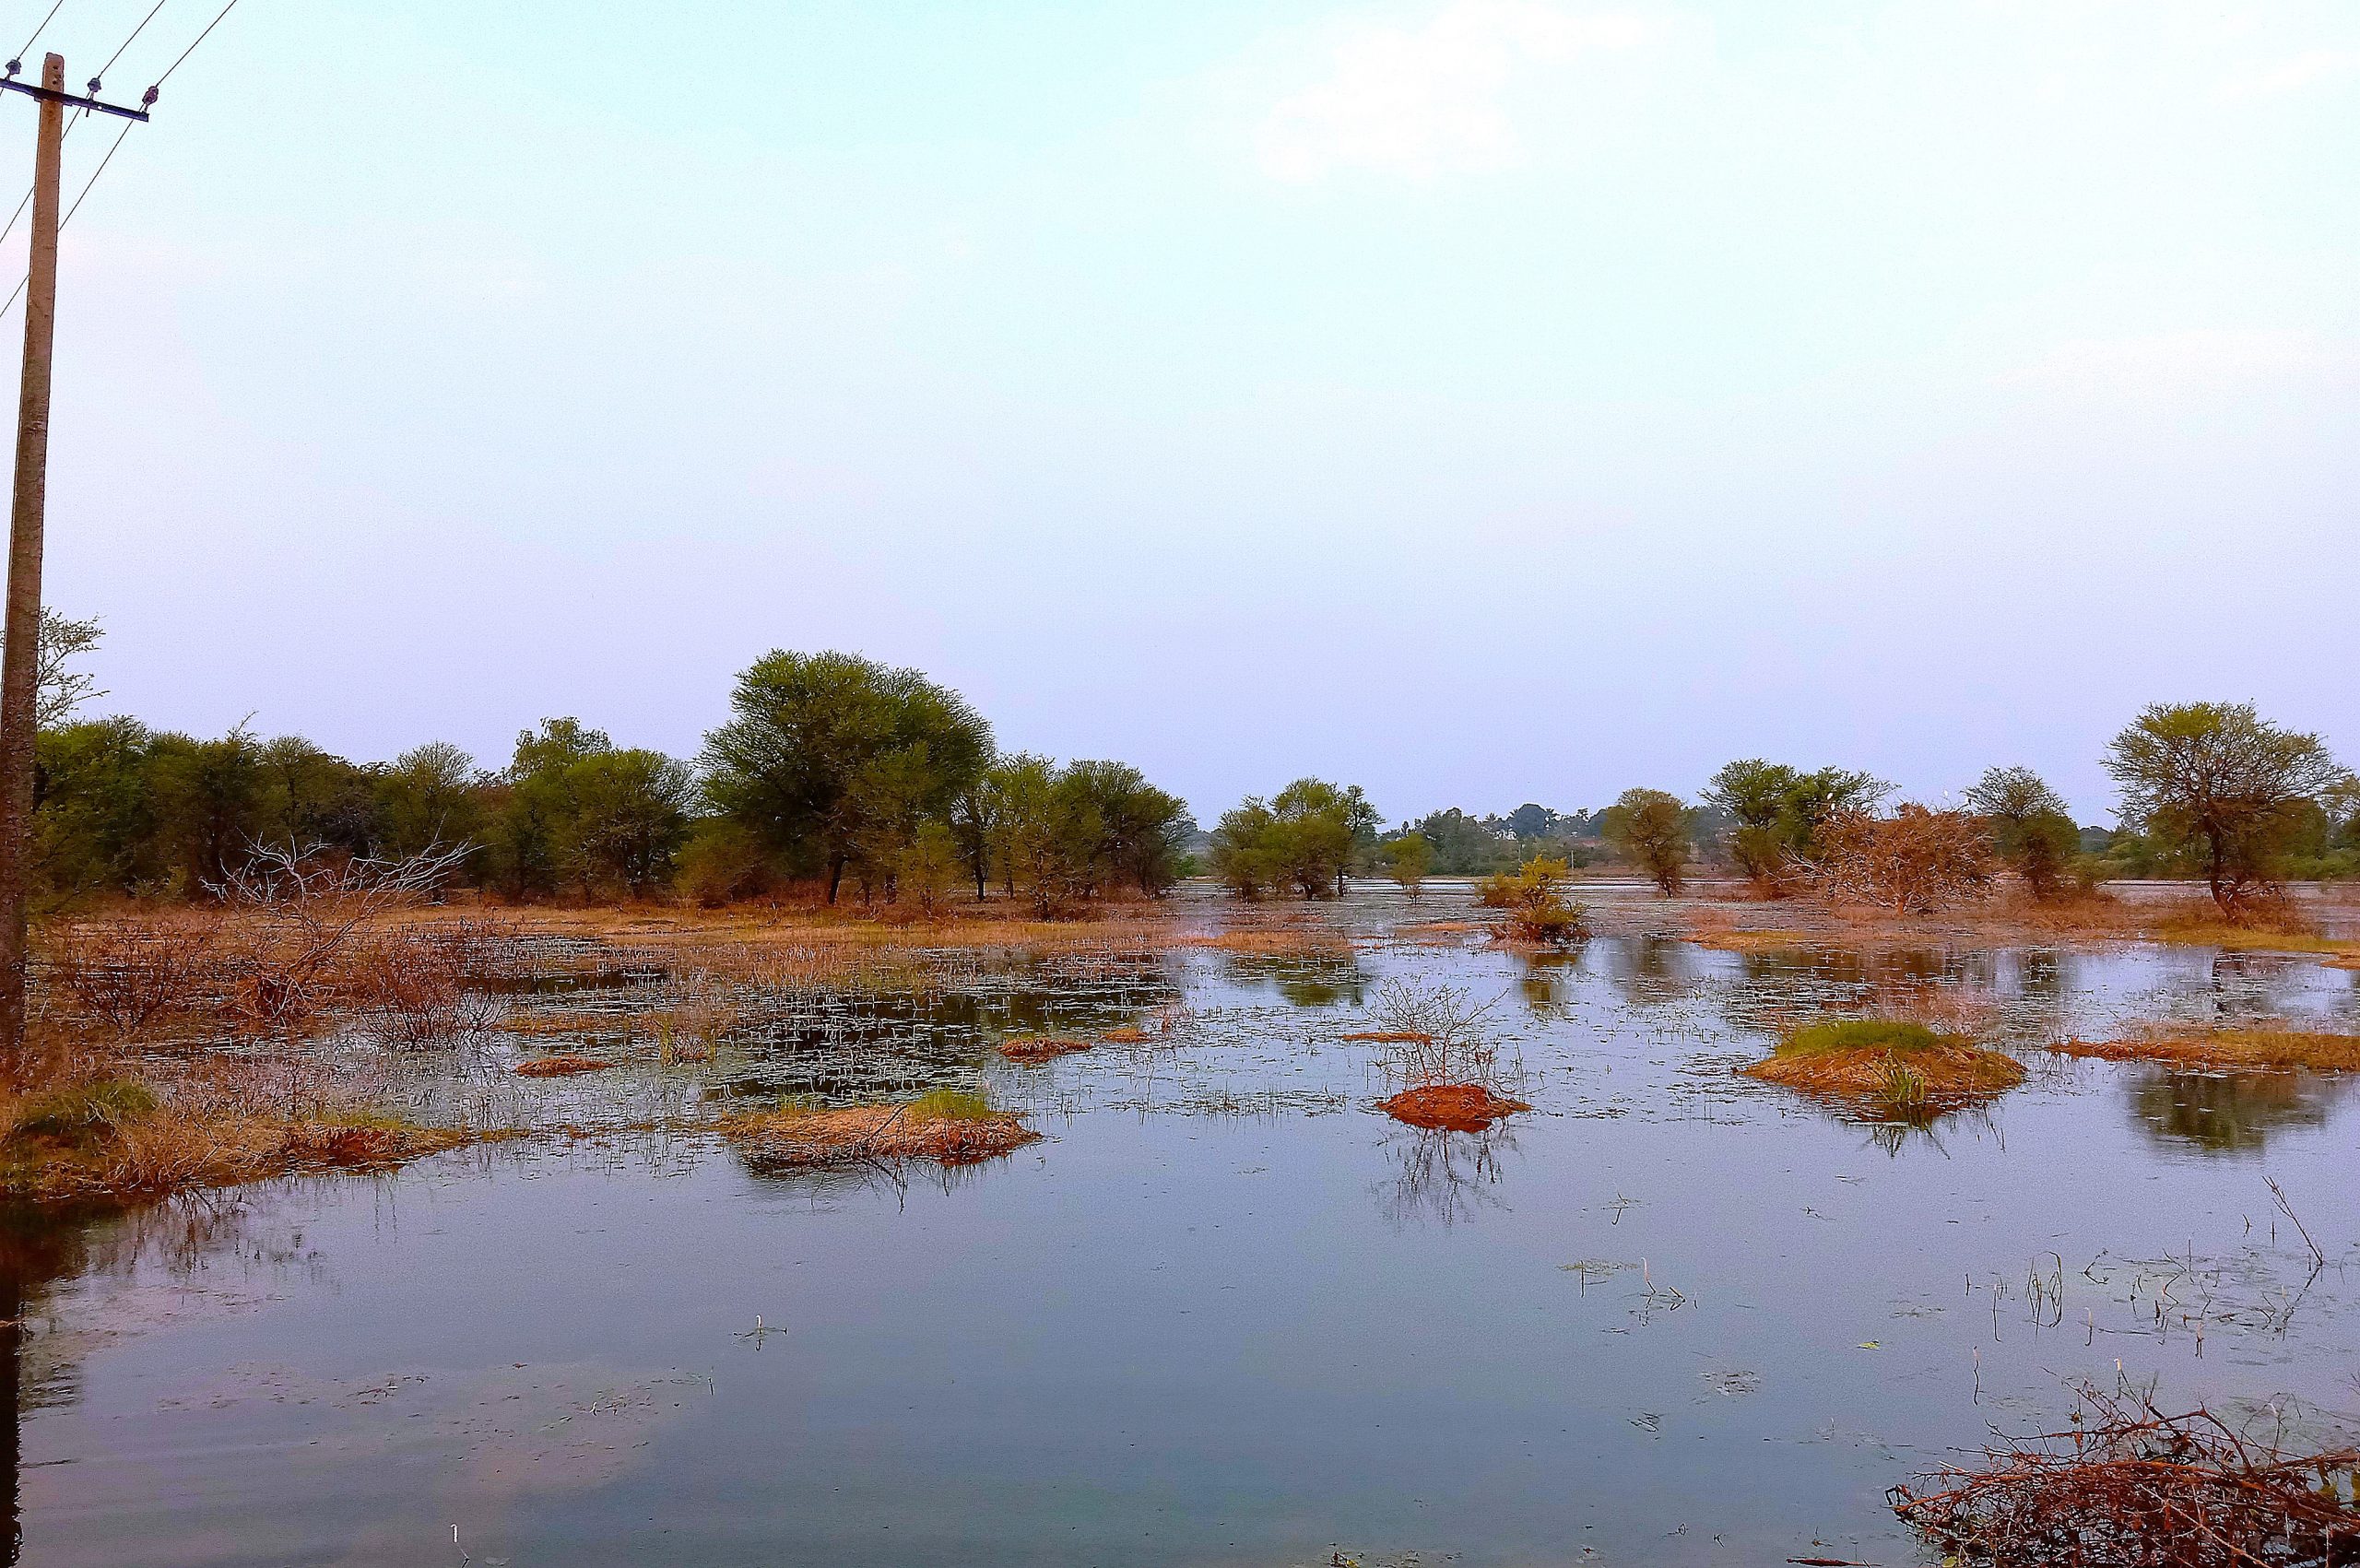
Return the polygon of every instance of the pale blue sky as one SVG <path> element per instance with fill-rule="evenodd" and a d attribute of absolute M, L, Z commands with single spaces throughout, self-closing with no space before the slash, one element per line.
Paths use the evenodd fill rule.
<path fill-rule="evenodd" d="M 1385 812 L 1594 804 L 1637 782 L 1686 791 L 1734 754 L 1864 766 L 1935 798 L 1994 762 L 2031 761 L 2099 816 L 2103 740 L 2147 700 L 2248 697 L 2360 759 L 2354 562 L 2360 433 L 2360 6 L 2070 1 L 1584 6 L 1522 0 L 1127 6 L 244 0 L 132 139 L 66 238 L 53 488 L 52 601 L 106 619 L 109 703 L 166 726 L 295 731 L 364 759 L 440 737 L 500 762 L 516 729 L 560 712 L 682 754 L 722 713 L 730 675 L 768 647 L 843 647 L 923 667 L 975 700 L 1009 747 L 1134 760 L 1210 814 L 1308 770 L 1366 784 Z M 80 81 L 152 0 L 70 0 L 52 32 Z M 216 7 L 173 0 L 109 84 L 131 97 Z M 112 136 L 94 122 L 68 145 L 73 185 Z M 30 105 L 12 101 L 4 143 L 29 163 Z"/>

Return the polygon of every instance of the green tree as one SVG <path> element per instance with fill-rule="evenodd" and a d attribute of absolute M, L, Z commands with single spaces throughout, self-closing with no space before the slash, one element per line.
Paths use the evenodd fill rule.
<path fill-rule="evenodd" d="M 434 846 L 451 847 L 481 844 L 485 825 L 482 777 L 471 755 L 449 742 L 430 742 L 405 751 L 378 773 L 375 802 L 382 836 L 376 853 L 391 860 L 419 855 Z"/>
<path fill-rule="evenodd" d="M 2120 790 L 2122 821 L 2169 846 L 2184 846 L 2200 856 L 2212 897 L 2224 912 L 2236 913 L 2256 892 L 2274 887 L 2293 841 L 2349 780 L 2318 736 L 2284 729 L 2260 716 L 2253 703 L 2153 704 L 2113 739 L 2104 764 Z"/>
<path fill-rule="evenodd" d="M 1078 760 L 1067 765 L 1059 784 L 1075 797 L 1069 818 L 1096 835 L 1087 855 L 1103 879 L 1127 881 L 1149 895 L 1163 894 L 1176 882 L 1185 847 L 1196 826 L 1186 803 L 1150 784 L 1139 771 L 1129 764 L 1104 760 Z"/>
<path fill-rule="evenodd" d="M 687 765 L 650 749 L 612 749 L 588 755 L 572 765 L 574 812 L 560 842 L 560 862 L 586 894 L 617 886 L 631 897 L 640 898 L 674 878 L 677 856 L 687 836 L 696 781 Z"/>
<path fill-rule="evenodd" d="M 1680 891 L 1691 850 L 1687 808 L 1679 797 L 1658 789 L 1634 788 L 1625 791 L 1605 813 L 1604 831 L 1608 843 L 1639 867 L 1655 882 L 1660 891 L 1667 896 Z"/>
<path fill-rule="evenodd" d="M 2065 884 L 2066 872 L 2079 848 L 2081 834 L 2062 797 L 2031 769 L 2020 766 L 1991 768 L 1965 795 L 1965 801 L 1989 823 L 1993 848 L 2002 862 L 2018 873 L 2036 900 L 2052 900 Z"/>
<path fill-rule="evenodd" d="M 148 742 L 144 771 L 156 842 L 155 859 L 161 881 L 171 890 L 189 896 L 223 884 L 231 869 L 242 867 L 262 826 L 260 808 L 265 792 L 260 746 L 241 728 L 217 740 L 199 741 L 180 734 L 157 734 Z"/>
<path fill-rule="evenodd" d="M 37 738 L 37 799 L 34 827 L 37 886 L 41 905 L 51 908 L 99 892 L 133 890 L 163 875 L 157 853 L 154 799 L 148 776 L 150 736 L 136 720 L 121 717 L 61 725 L 41 731 Z"/>
<path fill-rule="evenodd" d="M 1366 860 L 1375 845 L 1380 819 L 1359 786 L 1339 786 L 1312 777 L 1296 780 L 1267 802 L 1253 796 L 1222 817 L 1213 834 L 1211 850 L 1214 873 L 1233 891 L 1250 900 L 1276 890 L 1292 890 L 1306 898 L 1340 896 L 1349 870 Z"/>
<path fill-rule="evenodd" d="M 1772 892 L 1782 891 L 1790 866 L 1816 855 L 1821 831 L 1835 819 L 1871 809 L 1891 788 L 1870 774 L 1828 767 L 1807 772 L 1760 759 L 1746 759 L 1728 763 L 1709 780 L 1700 797 L 1705 805 L 1727 813 L 1731 822 L 1728 850 L 1737 867 L 1758 886 Z"/>
<path fill-rule="evenodd" d="M 1411 831 L 1386 841 L 1384 846 L 1387 875 L 1412 899 L 1419 898 L 1433 858 L 1432 845 L 1422 833 Z"/>
<path fill-rule="evenodd" d="M 847 867 L 903 844 L 922 819 L 948 819 L 952 803 L 979 778 L 993 753 L 989 725 L 959 697 L 914 670 L 889 667 L 854 654 L 776 651 L 758 661 L 739 677 L 731 699 L 732 718 L 707 735 L 702 757 L 706 794 L 715 809 L 738 820 L 785 860 L 810 865 L 824 874 L 832 904 Z"/>

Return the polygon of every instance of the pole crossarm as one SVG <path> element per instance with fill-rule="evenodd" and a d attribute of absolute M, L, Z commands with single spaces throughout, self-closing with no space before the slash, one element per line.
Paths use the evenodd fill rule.
<path fill-rule="evenodd" d="M 58 103 L 70 109 L 81 109 L 117 116 L 141 123 L 149 123 L 150 115 L 146 109 L 106 103 L 93 97 L 77 95 L 15 79 L 0 79 L 0 88 L 23 94 L 42 101 Z"/>

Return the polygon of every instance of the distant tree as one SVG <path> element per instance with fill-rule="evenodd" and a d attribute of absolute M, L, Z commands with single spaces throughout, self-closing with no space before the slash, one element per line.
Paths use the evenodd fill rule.
<path fill-rule="evenodd" d="M 253 835 L 263 843 L 316 844 L 349 855 L 366 855 L 381 837 L 375 783 L 370 772 L 299 737 L 281 737 L 262 744 L 258 755 L 260 780 Z"/>
<path fill-rule="evenodd" d="M 2021 877 L 2036 900 L 2053 899 L 2065 884 L 2066 872 L 2081 844 L 2081 831 L 2071 819 L 2063 798 L 2031 769 L 2020 766 L 1990 768 L 1964 796 L 1968 804 L 1988 821 L 1993 847 L 2000 859 Z"/>
<path fill-rule="evenodd" d="M 1411 831 L 1386 841 L 1384 846 L 1387 874 L 1412 900 L 1419 897 L 1433 857 L 1432 846 L 1422 833 Z"/>
<path fill-rule="evenodd" d="M 148 740 L 143 772 L 155 839 L 153 856 L 160 887 L 184 896 L 196 896 L 206 888 L 222 886 L 248 856 L 260 824 L 260 806 L 265 793 L 260 746 L 242 727 L 217 740 L 201 741 L 178 734 L 157 734 Z"/>
<path fill-rule="evenodd" d="M 1761 887 L 1772 888 L 1784 866 L 1788 847 L 1783 828 L 1788 799 L 1800 775 L 1792 767 L 1758 759 L 1745 759 L 1728 763 L 1711 777 L 1700 798 L 1707 805 L 1727 811 L 1733 822 L 1728 849 L 1739 871 Z"/>
<path fill-rule="evenodd" d="M 761 891 L 771 879 L 771 855 L 763 840 L 741 823 L 726 817 L 704 817 L 691 821 L 677 858 L 676 884 L 683 894 L 699 905 L 719 906 Z"/>
<path fill-rule="evenodd" d="M 2350 779 L 2317 736 L 2286 730 L 2260 717 L 2252 703 L 2153 704 L 2113 739 L 2105 764 L 2120 791 L 2122 821 L 2169 845 L 2186 846 L 2200 857 L 2212 896 L 2224 912 L 2237 913 L 2255 894 L 2275 887 L 2291 843 Z"/>
<path fill-rule="evenodd" d="M 1504 821 L 1508 832 L 1518 841 L 1539 840 L 1552 836 L 1559 831 L 1560 817 L 1555 811 L 1534 803 L 1526 803 L 1508 814 Z"/>
<path fill-rule="evenodd" d="M 1660 790 L 1635 788 L 1625 791 L 1605 815 L 1605 835 L 1609 843 L 1640 867 L 1666 896 L 1680 891 L 1692 848 L 1685 804 L 1677 796 Z"/>
<path fill-rule="evenodd" d="M 1221 818 L 1212 835 L 1211 855 L 1214 874 L 1242 898 L 1255 899 L 1273 891 L 1293 891 L 1305 898 L 1340 896 L 1348 871 L 1373 855 L 1380 819 L 1359 786 L 1339 786 L 1312 777 L 1295 781 L 1268 801 L 1252 796 Z"/>
<path fill-rule="evenodd" d="M 763 656 L 739 677 L 731 699 L 732 718 L 707 735 L 702 759 L 708 796 L 715 809 L 742 822 L 781 857 L 808 861 L 823 873 L 833 903 L 847 867 L 900 846 L 924 819 L 948 820 L 952 804 L 979 779 L 993 754 L 989 726 L 962 698 L 913 670 L 886 666 L 854 654 L 777 652 Z"/>
<path fill-rule="evenodd" d="M 1441 875 L 1478 876 L 1517 864 L 1517 847 L 1499 830 L 1455 807 L 1428 814 L 1414 826 L 1434 848 L 1434 870 Z"/>
<path fill-rule="evenodd" d="M 165 878 L 157 831 L 157 796 L 149 785 L 149 733 L 134 720 L 121 717 L 68 724 L 42 731 L 37 738 L 38 802 L 34 820 L 36 867 L 41 906 L 53 909 L 94 893 L 141 890 Z"/>

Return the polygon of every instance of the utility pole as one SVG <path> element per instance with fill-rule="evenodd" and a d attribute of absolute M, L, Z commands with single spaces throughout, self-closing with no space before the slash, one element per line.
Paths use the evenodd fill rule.
<path fill-rule="evenodd" d="M 30 242 L 26 290 L 27 312 L 6 578 L 4 637 L 0 637 L 0 1069 L 14 1069 L 21 1063 L 26 1027 L 27 903 L 34 805 L 40 626 L 63 147 L 66 110 L 74 105 L 145 122 L 148 113 L 67 94 L 63 56 L 49 53 L 39 88 L 16 80 L 14 62 L 0 87 L 35 98 L 39 104 Z"/>

